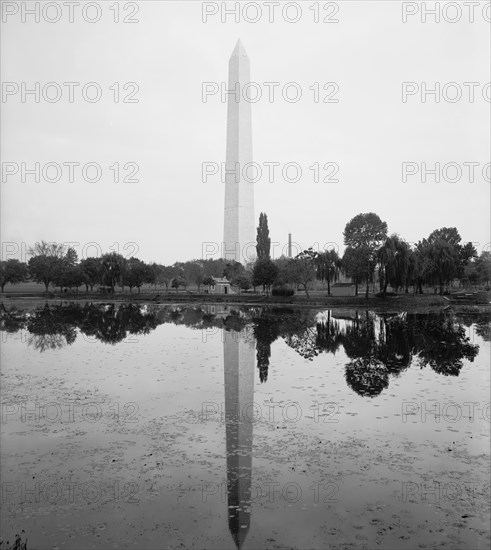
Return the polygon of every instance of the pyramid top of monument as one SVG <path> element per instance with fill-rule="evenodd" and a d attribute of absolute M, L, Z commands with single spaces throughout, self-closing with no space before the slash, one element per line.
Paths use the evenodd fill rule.
<path fill-rule="evenodd" d="M 242 56 L 248 58 L 247 52 L 246 51 L 240 39 L 241 38 L 239 38 L 235 47 L 231 55 L 231 57 L 237 57 Z"/>

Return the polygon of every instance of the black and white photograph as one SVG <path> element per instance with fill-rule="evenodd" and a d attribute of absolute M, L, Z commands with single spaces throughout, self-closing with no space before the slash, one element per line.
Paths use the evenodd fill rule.
<path fill-rule="evenodd" d="M 0 550 L 487 550 L 491 544 L 491 377 L 491 1 L 311 0 L 0 0 L 0 169 L 0 499 Z"/>

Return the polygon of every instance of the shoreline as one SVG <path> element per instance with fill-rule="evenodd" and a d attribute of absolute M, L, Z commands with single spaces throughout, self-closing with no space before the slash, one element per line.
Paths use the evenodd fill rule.
<path fill-rule="evenodd" d="M 0 295 L 1 304 L 30 301 L 57 302 L 92 302 L 147 303 L 167 305 L 217 305 L 263 307 L 280 307 L 311 308 L 322 307 L 333 309 L 350 307 L 373 310 L 389 311 L 439 310 L 451 308 L 460 311 L 471 310 L 477 312 L 484 312 L 491 311 L 491 303 L 470 300 L 461 303 L 449 300 L 442 296 L 430 294 L 416 295 L 400 295 L 382 298 L 371 295 L 366 299 L 363 295 L 355 296 L 298 296 L 281 298 L 276 296 L 254 295 L 224 295 L 159 293 L 96 293 L 92 292 L 52 293 L 4 293 Z"/>

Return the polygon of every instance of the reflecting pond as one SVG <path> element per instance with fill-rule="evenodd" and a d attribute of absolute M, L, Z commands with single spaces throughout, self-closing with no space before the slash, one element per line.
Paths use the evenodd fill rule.
<path fill-rule="evenodd" d="M 18 304 L 1 306 L 2 354 L 2 538 L 10 540 L 23 529 L 31 547 L 38 548 L 320 548 L 484 548 L 489 546 L 489 386 L 491 325 L 489 314 L 445 312 L 433 313 L 378 313 L 361 310 L 331 310 L 205 306 L 188 307 L 105 303 L 64 303 L 33 306 Z"/>

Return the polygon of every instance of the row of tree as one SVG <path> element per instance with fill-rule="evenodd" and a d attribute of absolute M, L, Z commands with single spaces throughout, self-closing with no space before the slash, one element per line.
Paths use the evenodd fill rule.
<path fill-rule="evenodd" d="M 344 242 L 347 247 L 343 257 L 344 270 L 357 282 L 366 281 L 366 292 L 368 296 L 368 283 L 373 280 L 375 271 L 377 272 L 381 293 L 386 295 L 388 284 L 395 290 L 404 289 L 407 293 L 410 286 L 421 294 L 423 285 L 429 285 L 439 289 L 439 293 L 443 294 L 445 286 L 457 279 L 464 282 L 466 278 L 466 268 L 473 269 L 479 281 L 489 285 L 491 263 L 490 253 L 485 250 L 477 260 L 477 252 L 471 241 L 464 244 L 456 227 L 436 229 L 430 235 L 412 246 L 396 233 L 388 236 L 386 223 L 373 213 L 357 215 L 347 224 L 344 233 Z"/>
<path fill-rule="evenodd" d="M 293 259 L 281 258 L 275 261 L 269 258 L 270 243 L 267 222 L 261 214 L 257 240 L 257 259 L 252 272 L 254 286 L 261 284 L 266 287 L 291 283 L 302 286 L 308 295 L 308 287 L 316 279 L 327 283 L 327 291 L 330 295 L 330 283 L 337 280 L 341 272 L 351 278 L 358 294 L 358 284 L 366 283 L 366 297 L 369 292 L 369 283 L 378 280 L 381 294 L 386 295 L 389 284 L 395 291 L 402 288 L 406 293 L 412 285 L 415 292 L 423 293 L 423 285 L 433 286 L 443 295 L 445 286 L 457 279 L 464 285 L 489 284 L 491 277 L 491 252 L 483 251 L 479 257 L 471 242 L 463 244 L 459 231 L 455 227 L 437 229 L 413 247 L 397 234 L 388 235 L 387 224 L 374 213 L 364 213 L 356 216 L 347 223 L 344 232 L 345 251 L 341 258 L 334 249 L 318 253 L 311 248 L 300 253 Z"/>
<path fill-rule="evenodd" d="M 30 249 L 31 257 L 27 264 L 14 259 L 0 262 L 0 284 L 2 292 L 7 283 L 16 284 L 29 280 L 44 284 L 46 291 L 52 286 L 61 290 L 77 288 L 84 285 L 87 291 L 93 291 L 95 286 L 102 286 L 113 292 L 118 284 L 123 290 L 126 286 L 131 290 L 136 287 L 139 291 L 144 284 L 164 286 L 176 289 L 196 285 L 199 291 L 202 286 L 213 286 L 217 278 L 227 277 L 238 288 L 250 288 L 250 279 L 246 275 L 246 269 L 239 262 L 227 262 L 222 259 L 213 259 L 198 261 L 178 262 L 170 267 L 155 263 L 148 264 L 134 257 L 128 259 L 114 252 L 104 254 L 100 257 L 89 257 L 79 261 L 75 249 L 56 243 L 47 243 L 43 241 Z"/>
<path fill-rule="evenodd" d="M 464 285 L 489 284 L 491 277 L 491 253 L 485 250 L 479 257 L 471 242 L 463 244 L 457 228 L 443 228 L 435 230 L 426 238 L 412 246 L 397 234 L 388 235 L 387 224 L 374 213 L 359 214 L 347 223 L 344 232 L 345 251 L 341 258 L 335 250 L 318 252 L 310 248 L 291 258 L 271 259 L 267 214 L 261 213 L 257 230 L 257 260 L 246 266 L 238 262 L 221 259 L 194 260 L 186 262 L 177 262 L 170 266 L 154 263 L 148 264 L 135 257 L 127 258 L 114 252 L 104 254 L 100 257 L 89 257 L 79 261 L 75 250 L 58 243 L 39 242 L 29 250 L 31 256 L 27 264 L 13 259 L 0 262 L 0 284 L 2 292 L 7 283 L 15 284 L 29 280 L 44 284 L 47 292 L 50 285 L 61 290 L 83 286 L 92 291 L 97 284 L 114 293 L 116 286 L 140 289 L 145 284 L 175 289 L 196 286 L 200 293 L 201 287 L 212 287 L 218 278 L 225 277 L 238 292 L 259 287 L 268 292 L 273 287 L 284 290 L 287 285 L 303 289 L 309 296 L 309 288 L 316 279 L 327 285 L 327 294 L 331 294 L 331 284 L 343 273 L 354 282 L 357 295 L 359 285 L 365 283 L 367 297 L 370 282 L 379 282 L 381 294 L 386 295 L 389 285 L 395 290 L 423 292 L 423 286 L 434 286 L 442 295 L 446 285 L 457 279 Z"/>

